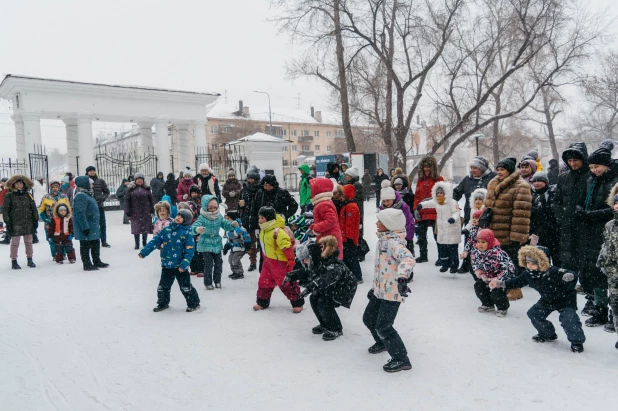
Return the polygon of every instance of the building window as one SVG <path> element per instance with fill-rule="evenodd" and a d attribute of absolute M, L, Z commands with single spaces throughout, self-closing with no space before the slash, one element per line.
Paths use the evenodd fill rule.
<path fill-rule="evenodd" d="M 288 167 L 289 165 L 288 160 L 283 159 L 285 160 L 283 160 L 283 165 L 284 167 Z"/>
<path fill-rule="evenodd" d="M 327 152 L 331 152 L 332 150 L 330 145 L 327 145 Z"/>
<path fill-rule="evenodd" d="M 287 134 L 287 129 L 283 129 L 283 136 L 287 136 L 288 132 Z"/>
<path fill-rule="evenodd" d="M 297 145 L 292 145 L 292 151 L 296 152 L 297 150 Z"/>
<path fill-rule="evenodd" d="M 329 131 L 327 131 L 326 134 L 327 137 L 330 138 L 332 137 L 332 133 Z"/>
<path fill-rule="evenodd" d="M 213 151 L 217 151 L 218 149 L 218 144 L 214 143 L 212 144 L 211 145 L 211 150 Z"/>
<path fill-rule="evenodd" d="M 284 152 L 287 152 L 288 151 L 288 147 L 286 146 L 284 146 L 283 149 Z"/>
<path fill-rule="evenodd" d="M 310 131 L 308 130 L 302 130 L 302 136 L 310 136 Z"/>
<path fill-rule="evenodd" d="M 320 145 L 315 145 L 314 149 L 316 150 L 314 151 L 320 151 Z"/>
<path fill-rule="evenodd" d="M 301 147 L 301 151 L 310 151 L 310 145 L 302 145 Z"/>
<path fill-rule="evenodd" d="M 292 136 L 297 136 L 297 130 L 292 130 Z"/>
<path fill-rule="evenodd" d="M 297 160 L 293 160 L 292 163 L 293 166 L 297 166 L 298 164 L 297 165 Z"/>
<path fill-rule="evenodd" d="M 211 134 L 216 134 L 217 132 L 217 126 L 211 126 Z"/>
<path fill-rule="evenodd" d="M 319 131 L 314 131 L 314 137 L 319 137 Z"/>
<path fill-rule="evenodd" d="M 232 131 L 232 126 L 223 126 L 221 130 L 222 133 L 231 133 Z"/>
<path fill-rule="evenodd" d="M 341 138 L 345 137 L 344 130 L 342 129 L 337 129 L 336 132 L 336 136 L 337 138 Z"/>

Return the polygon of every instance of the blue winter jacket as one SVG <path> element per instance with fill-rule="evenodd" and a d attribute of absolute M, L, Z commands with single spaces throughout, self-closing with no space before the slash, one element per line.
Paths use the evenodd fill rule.
<path fill-rule="evenodd" d="M 73 216 L 74 238 L 81 241 L 86 240 L 100 240 L 100 224 L 99 220 L 100 216 L 99 208 L 96 201 L 93 196 L 93 192 L 90 188 L 89 176 L 80 176 L 75 178 L 76 191 L 73 201 Z M 89 230 L 88 236 L 83 231 L 87 229 Z"/>
<path fill-rule="evenodd" d="M 233 229 L 232 223 L 224 219 L 223 215 L 219 214 L 218 218 L 214 220 L 211 220 L 205 217 L 207 210 L 207 206 L 208 202 L 214 199 L 219 204 L 217 197 L 208 194 L 201 197 L 201 208 L 199 217 L 191 227 L 191 235 L 199 235 L 197 246 L 197 251 L 200 252 L 221 253 L 223 246 L 222 238 L 220 234 L 221 227 L 226 231 L 229 231 Z M 202 235 L 198 234 L 196 230 L 199 227 L 204 227 L 205 231 Z"/>
<path fill-rule="evenodd" d="M 166 227 L 157 235 L 140 251 L 140 255 L 145 257 L 161 246 L 161 251 L 160 255 L 161 261 L 161 266 L 165 268 L 180 268 L 186 271 L 188 270 L 195 251 L 195 243 L 193 237 L 190 233 L 191 227 L 174 223 L 171 223 Z"/>
<path fill-rule="evenodd" d="M 251 240 L 250 236 L 248 232 L 242 225 L 241 219 L 237 219 L 239 226 L 234 228 L 226 233 L 227 242 L 231 248 L 232 252 L 240 251 L 244 251 L 251 247 Z"/>
<path fill-rule="evenodd" d="M 170 205 L 171 209 L 171 217 L 173 220 L 176 216 L 178 211 L 176 206 L 174 205 L 173 204 L 169 195 L 164 195 L 161 200 L 166 202 Z"/>

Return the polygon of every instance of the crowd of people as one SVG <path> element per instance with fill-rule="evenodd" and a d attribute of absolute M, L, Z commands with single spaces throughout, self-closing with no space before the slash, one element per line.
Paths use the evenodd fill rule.
<path fill-rule="evenodd" d="M 207 291 L 222 289 L 223 256 L 229 254 L 230 280 L 244 279 L 243 255 L 249 254 L 248 272 L 259 271 L 254 311 L 267 310 L 276 287 L 289 299 L 293 314 L 303 312 L 306 296 L 319 324 L 311 330 L 328 342 L 343 335 L 343 326 L 336 310 L 340 306 L 349 308 L 364 276 L 360 264 L 369 248 L 364 238 L 364 206 L 369 197 L 368 184 L 375 183 L 378 242 L 375 247 L 375 269 L 363 320 L 376 342 L 367 351 L 373 355 L 387 350 L 392 359 L 382 368 L 389 373 L 412 368 L 405 345 L 393 326 L 400 304 L 407 298 L 415 264 L 428 263 L 429 228 L 437 245 L 440 272 L 468 274 L 473 278 L 473 290 L 480 301 L 479 312 L 506 318 L 511 303 L 523 297 L 522 288 L 528 285 L 539 291 L 541 298 L 527 313 L 538 333 L 531 339 L 541 343 L 558 338 L 548 315 L 557 310 L 573 352 L 582 352 L 585 336 L 577 311 L 577 292 L 585 294 L 586 304 L 581 312 L 588 327 L 602 326 L 613 333 L 618 323 L 618 161 L 612 159 L 613 142 L 605 141 L 590 156 L 584 143 L 573 144 L 562 154 L 563 168 L 551 160 L 545 173 L 535 150 L 518 160 L 511 157 L 500 160 L 492 172 L 488 159 L 478 156 L 470 162 L 470 174 L 455 186 L 440 176 L 436 159 L 429 155 L 420 160 L 416 185 L 398 168 L 386 175 L 380 168 L 372 179 L 346 164 L 329 163 L 326 177 L 313 177 L 307 165 L 300 165 L 299 202 L 271 176 L 251 166 L 241 182 L 232 169 L 221 186 L 207 164 L 200 165 L 195 176 L 185 171 L 179 176 L 159 174 L 148 183 L 140 172 L 124 180 L 116 195 L 123 210 L 123 223 L 129 224 L 140 259 L 159 249 L 162 268 L 155 313 L 169 308 L 171 286 L 177 280 L 189 313 L 200 308 L 200 297 L 189 276 L 201 277 Z M 81 263 L 86 272 L 108 267 L 101 259 L 101 247 L 108 247 L 104 204 L 111 192 L 91 165 L 84 176 L 67 175 L 60 181 L 50 181 L 49 191 L 37 202 L 31 193 L 35 183 L 22 174 L 3 180 L 0 202 L 13 269 L 20 269 L 17 250 L 23 237 L 28 267 L 36 267 L 33 258 L 34 235 L 41 219 L 53 261 L 59 264 L 77 262 L 73 239 L 79 241 Z"/>

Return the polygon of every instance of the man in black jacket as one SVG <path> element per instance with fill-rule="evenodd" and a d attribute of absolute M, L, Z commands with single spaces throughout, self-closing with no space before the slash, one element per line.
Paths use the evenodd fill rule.
<path fill-rule="evenodd" d="M 251 240 L 251 246 L 248 252 L 250 263 L 248 271 L 252 271 L 256 270 L 257 242 L 258 240 L 255 231 L 259 227 L 257 217 L 254 218 L 251 213 L 253 204 L 255 200 L 257 193 L 260 189 L 260 178 L 259 169 L 252 165 L 247 172 L 245 184 L 242 190 L 242 196 L 239 205 L 241 213 L 241 218 L 243 227 L 248 230 Z"/>
<path fill-rule="evenodd" d="M 89 178 L 93 180 L 93 196 L 97 203 L 99 210 L 100 217 L 99 221 L 100 225 L 100 236 L 101 246 L 107 248 L 111 247 L 106 240 L 106 220 L 105 216 L 104 203 L 110 196 L 110 191 L 105 181 L 97 176 L 95 166 L 87 166 L 86 171 Z"/>
<path fill-rule="evenodd" d="M 150 182 L 151 191 L 155 202 L 156 203 L 160 202 L 162 198 L 165 193 L 164 186 L 165 188 L 165 181 L 162 172 L 158 172 L 156 177 L 152 178 Z"/>
<path fill-rule="evenodd" d="M 260 184 L 261 188 L 256 194 L 256 196 L 251 206 L 251 218 L 257 221 L 259 209 L 265 206 L 270 206 L 274 208 L 277 214 L 282 214 L 286 221 L 298 211 L 298 204 L 287 190 L 280 188 L 275 176 L 271 175 L 265 175 Z"/>
<path fill-rule="evenodd" d="M 496 173 L 491 171 L 488 160 L 481 156 L 475 156 L 470 164 L 470 174 L 463 179 L 453 190 L 453 197 L 457 202 L 465 195 L 464 218 L 464 224 L 469 223 L 471 211 L 470 198 L 473 191 L 480 188 L 486 189 L 489 183 L 496 175 Z M 462 261 L 462 265 L 458 270 L 459 273 L 465 273 L 470 271 L 470 256 Z"/>

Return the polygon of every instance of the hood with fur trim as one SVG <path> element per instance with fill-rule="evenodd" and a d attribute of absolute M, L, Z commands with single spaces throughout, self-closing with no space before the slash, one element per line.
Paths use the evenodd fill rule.
<path fill-rule="evenodd" d="M 433 200 L 437 200 L 437 192 L 438 188 L 442 188 L 444 191 L 445 197 L 445 201 L 450 201 L 453 197 L 453 187 L 451 183 L 442 181 L 440 182 L 435 183 L 432 189 L 432 196 Z"/>
<path fill-rule="evenodd" d="M 475 199 L 480 197 L 484 202 L 487 192 L 487 189 L 481 188 L 477 188 L 471 193 L 470 198 L 471 203 L 472 203 L 476 200 Z"/>
<path fill-rule="evenodd" d="M 58 213 L 57 211 L 59 207 L 65 207 L 67 210 L 67 215 L 64 217 L 71 217 L 72 215 L 72 210 L 70 204 L 62 202 L 57 202 L 54 206 L 52 210 L 52 213 L 53 217 L 59 217 Z"/>
<path fill-rule="evenodd" d="M 318 240 L 318 244 L 324 246 L 321 255 L 322 258 L 328 258 L 331 256 L 337 257 L 339 253 L 338 246 L 338 242 L 336 236 L 326 236 Z"/>
<path fill-rule="evenodd" d="M 539 247 L 528 245 L 521 247 L 518 253 L 518 262 L 521 267 L 526 267 L 526 256 L 531 258 L 538 262 L 539 267 L 539 271 L 544 272 L 550 269 L 551 266 L 550 262 L 549 257 L 545 251 Z"/>
<path fill-rule="evenodd" d="M 318 178 L 314 178 L 310 180 L 311 197 L 315 197 L 317 195 L 328 192 L 333 192 L 334 186 L 333 182 L 329 178 L 319 177 Z"/>
<path fill-rule="evenodd" d="M 168 217 L 172 218 L 171 217 L 171 208 L 170 204 L 166 201 L 161 201 L 156 204 L 155 205 L 155 215 L 158 219 L 159 210 L 164 207 L 167 211 Z"/>
<path fill-rule="evenodd" d="M 616 195 L 618 195 L 618 183 L 613 186 L 607 199 L 607 203 L 612 210 L 613 210 L 614 204 L 613 200 Z"/>
<path fill-rule="evenodd" d="M 430 177 L 434 180 L 438 178 L 439 174 L 438 169 L 438 164 L 436 158 L 432 156 L 428 155 L 420 160 L 418 167 L 418 178 L 420 179 L 424 178 L 424 173 L 423 169 L 427 166 L 431 167 L 431 173 Z"/>
<path fill-rule="evenodd" d="M 10 191 L 15 191 L 14 185 L 17 181 L 21 180 L 24 184 L 24 189 L 29 190 L 33 188 L 34 184 L 32 180 L 24 175 L 14 175 L 6 181 L 5 186 L 5 188 L 9 190 Z"/>

